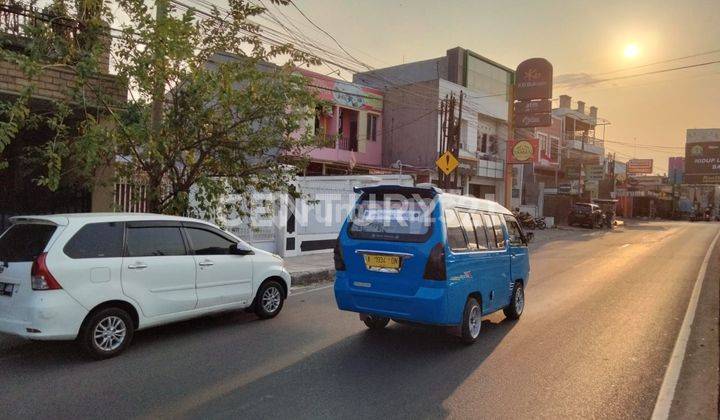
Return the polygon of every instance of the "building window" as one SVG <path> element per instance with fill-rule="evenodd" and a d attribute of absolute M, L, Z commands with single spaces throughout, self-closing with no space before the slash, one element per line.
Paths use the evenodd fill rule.
<path fill-rule="evenodd" d="M 378 115 L 372 114 L 367 114 L 367 139 L 371 141 L 377 141 L 377 125 Z"/>
<path fill-rule="evenodd" d="M 488 134 L 486 133 L 479 133 L 478 131 L 478 143 L 480 152 L 484 154 L 488 154 L 489 147 L 488 142 Z"/>
<path fill-rule="evenodd" d="M 550 155 L 549 149 L 550 149 L 548 142 L 548 138 L 547 134 L 543 133 L 538 133 L 537 135 L 539 142 L 540 150 L 545 156 Z"/>
<path fill-rule="evenodd" d="M 470 151 L 469 145 L 468 142 L 469 144 L 468 124 L 466 120 L 461 120 L 460 131 L 460 145 L 461 149 Z"/>

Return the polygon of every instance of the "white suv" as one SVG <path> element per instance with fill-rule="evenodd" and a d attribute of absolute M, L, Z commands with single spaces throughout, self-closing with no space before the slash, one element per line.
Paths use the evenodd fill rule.
<path fill-rule="evenodd" d="M 248 308 L 264 319 L 277 316 L 290 290 L 290 275 L 284 268 L 282 259 L 276 255 L 251 247 L 238 238 L 208 223 L 193 219 L 150 214 L 90 214 L 14 217 L 12 226 L 0 236 L 0 332 L 41 340 L 76 340 L 94 358 L 114 357 L 128 347 L 136 330 L 222 311 Z"/>

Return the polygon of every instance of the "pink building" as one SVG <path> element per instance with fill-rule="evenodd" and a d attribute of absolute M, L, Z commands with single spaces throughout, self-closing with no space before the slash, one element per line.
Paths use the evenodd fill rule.
<path fill-rule="evenodd" d="M 310 163 L 306 170 L 306 175 L 359 174 L 374 173 L 382 169 L 382 127 L 383 93 L 379 90 L 340 80 L 304 69 L 297 70 L 310 79 L 309 84 L 317 93 L 320 98 L 332 103 L 331 112 L 324 114 L 318 110 L 311 128 L 319 136 L 324 136 L 333 141 L 334 146 L 315 149 L 310 152 Z"/>

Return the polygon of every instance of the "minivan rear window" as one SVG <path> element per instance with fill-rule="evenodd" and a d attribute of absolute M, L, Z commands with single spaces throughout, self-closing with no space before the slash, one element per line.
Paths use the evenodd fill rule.
<path fill-rule="evenodd" d="M 370 194 L 364 193 L 352 212 L 348 228 L 348 233 L 352 238 L 403 242 L 425 242 L 431 234 L 432 218 L 432 213 L 435 203 L 430 197 L 422 197 L 416 194 L 388 193 L 374 193 Z"/>
<path fill-rule="evenodd" d="M 11 226 L 0 238 L 0 262 L 30 262 L 43 252 L 49 241 L 56 229 L 56 225 L 31 223 L 20 223 Z"/>

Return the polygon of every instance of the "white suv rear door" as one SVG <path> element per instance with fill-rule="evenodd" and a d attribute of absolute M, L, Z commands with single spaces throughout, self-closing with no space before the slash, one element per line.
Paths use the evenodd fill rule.
<path fill-rule="evenodd" d="M 153 222 L 127 222 L 122 272 L 122 282 L 123 292 L 139 304 L 144 315 L 148 317 L 177 313 L 194 309 L 197 305 L 195 261 L 188 251 L 182 232 L 180 223 L 163 221 Z"/>

